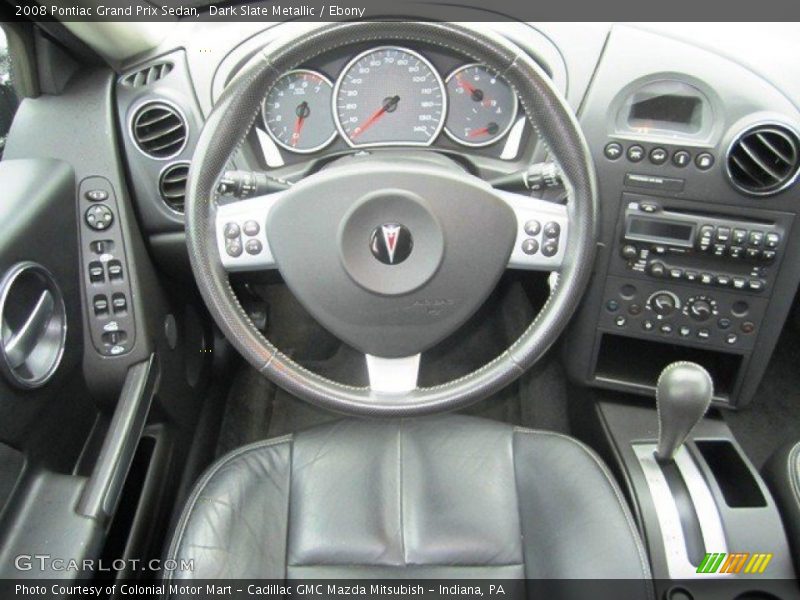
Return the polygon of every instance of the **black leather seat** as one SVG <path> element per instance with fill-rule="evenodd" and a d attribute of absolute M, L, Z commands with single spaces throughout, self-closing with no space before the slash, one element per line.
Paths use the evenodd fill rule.
<path fill-rule="evenodd" d="M 384 421 L 348 420 L 241 448 L 218 461 L 197 484 L 177 528 L 168 556 L 194 560 L 194 572 L 175 572 L 175 578 L 310 578 L 371 577 L 590 578 L 649 579 L 649 563 L 629 510 L 605 466 L 592 451 L 575 440 L 559 434 L 522 429 L 482 419 L 454 415 L 421 419 Z M 640 596 L 649 597 L 650 583 L 643 581 Z"/>
<path fill-rule="evenodd" d="M 782 516 L 788 539 L 794 559 L 796 569 L 800 572 L 800 441 L 782 447 L 769 459 L 763 470 L 763 475 L 774 497 Z"/>

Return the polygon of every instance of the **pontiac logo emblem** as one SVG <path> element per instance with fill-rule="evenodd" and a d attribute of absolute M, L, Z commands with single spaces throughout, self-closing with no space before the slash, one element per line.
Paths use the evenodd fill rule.
<path fill-rule="evenodd" d="M 413 240 L 410 231 L 403 225 L 396 223 L 386 223 L 376 228 L 373 232 L 370 239 L 370 248 L 373 256 L 385 264 L 392 265 L 398 264 L 406 260 L 411 253 L 413 246 Z"/>

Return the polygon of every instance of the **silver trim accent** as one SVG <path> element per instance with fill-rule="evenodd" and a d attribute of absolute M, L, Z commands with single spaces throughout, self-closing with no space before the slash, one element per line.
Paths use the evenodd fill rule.
<path fill-rule="evenodd" d="M 749 190 L 738 185 L 731 174 L 729 163 L 729 157 L 734 146 L 746 135 L 756 129 L 762 127 L 772 127 L 785 128 L 795 136 L 795 140 L 798 152 L 798 159 L 800 159 L 800 133 L 792 126 L 786 123 L 775 120 L 762 120 L 749 124 L 736 134 L 728 146 L 724 154 L 725 169 L 725 173 L 728 180 L 735 189 L 749 196 L 762 197 L 767 197 L 775 195 L 785 190 L 796 182 L 800 173 L 800 161 L 795 165 L 793 175 L 781 186 L 772 190 L 761 192 Z"/>
<path fill-rule="evenodd" d="M 525 116 L 521 116 L 513 126 L 507 138 L 500 157 L 503 160 L 512 160 L 516 158 L 519 153 L 523 134 L 527 120 Z"/>
<path fill-rule="evenodd" d="M 135 148 L 144 156 L 152 160 L 163 161 L 170 160 L 181 154 L 187 146 L 191 131 L 189 123 L 183 110 L 172 101 L 160 98 L 156 99 L 149 98 L 136 105 L 130 110 L 128 122 L 128 133 Z M 179 149 L 174 153 L 165 157 L 156 157 L 147 153 L 140 147 L 135 135 L 134 126 L 134 120 L 139 111 L 145 108 L 147 105 L 163 104 L 176 111 L 183 122 L 186 129 L 186 135 L 183 143 Z"/>
<path fill-rule="evenodd" d="M 279 146 L 290 152 L 297 154 L 308 154 L 320 151 L 332 143 L 339 133 L 335 124 L 335 118 L 331 115 L 334 125 L 334 130 L 331 136 L 323 143 L 315 147 L 308 149 L 299 149 L 288 145 L 279 140 L 272 131 L 266 117 L 267 111 L 265 103 L 268 96 L 275 87 L 285 78 L 290 75 L 302 73 L 310 74 L 318 77 L 326 83 L 331 89 L 333 98 L 333 82 L 323 74 L 318 71 L 307 69 L 293 69 L 282 74 L 268 90 L 261 102 L 262 121 L 267 133 L 274 142 Z"/>
<path fill-rule="evenodd" d="M 517 269 L 547 271 L 558 271 L 563 263 L 569 238 L 569 222 L 566 206 L 528 196 L 501 190 L 494 190 L 494 193 L 514 211 L 517 222 L 517 233 L 512 251 L 509 259 L 508 268 Z M 560 228 L 557 253 L 551 257 L 547 257 L 542 254 L 542 247 L 544 239 L 543 229 L 547 222 L 557 222 Z M 523 241 L 534 238 L 539 244 L 539 250 L 533 254 L 527 254 L 522 251 Z M 532 236 L 525 232 L 525 224 L 531 220 L 539 221 L 541 228 L 539 233 Z"/>
<path fill-rule="evenodd" d="M 51 272 L 40 264 L 30 261 L 14 264 L 5 274 L 0 282 L 0 322 L 2 322 L 2 334 L 0 334 L 0 368 L 11 383 L 22 389 L 32 389 L 41 387 L 50 381 L 61 363 L 66 345 L 67 326 L 66 310 L 61 290 Z M 52 309 L 42 334 L 50 329 L 54 318 L 59 317 L 61 321 L 58 336 L 58 348 L 54 356 L 50 358 L 51 363 L 44 373 L 32 379 L 24 379 L 15 372 L 29 356 L 25 356 L 20 363 L 17 357 L 8 356 L 14 350 L 13 346 L 26 334 L 26 328 L 38 321 L 38 312 L 47 303 Z M 22 329 L 6 345 L 4 339 L 9 329 L 4 317 L 6 303 L 10 292 L 14 284 L 21 275 L 28 271 L 34 271 L 45 280 L 46 287 Z"/>
<path fill-rule="evenodd" d="M 382 147 L 395 146 L 430 147 L 443 130 L 447 115 L 448 105 L 447 91 L 440 74 L 429 60 L 419 53 L 405 47 L 389 45 L 373 47 L 360 53 L 348 62 L 337 77 L 332 96 L 332 108 L 335 125 L 339 133 L 346 143 L 352 148 Z M 442 115 L 436 129 L 427 142 L 379 142 L 363 144 L 355 144 L 346 133 L 341 125 L 337 107 L 337 98 L 342 81 L 353 65 L 365 56 L 383 50 L 393 50 L 407 53 L 417 58 L 426 65 L 433 74 L 439 85 L 442 97 Z"/>
<path fill-rule="evenodd" d="M 237 272 L 275 269 L 277 266 L 268 241 L 266 231 L 269 213 L 274 205 L 285 195 L 282 191 L 276 193 L 255 197 L 223 205 L 217 207 L 215 224 L 217 248 L 224 268 L 230 272 Z M 244 221 L 253 220 L 259 224 L 259 233 L 254 236 L 247 236 L 241 231 L 239 236 L 243 246 L 241 254 L 237 257 L 230 256 L 226 250 L 226 239 L 223 231 L 227 222 L 235 222 L 242 230 Z M 262 251 L 256 255 L 249 254 L 244 248 L 244 243 L 250 239 L 256 239 L 262 243 Z"/>
<path fill-rule="evenodd" d="M 485 142 L 471 143 L 465 141 L 451 132 L 447 126 L 447 118 L 450 115 L 445 115 L 445 124 L 443 130 L 445 134 L 457 143 L 467 147 L 477 148 L 484 147 L 494 144 L 501 140 L 516 124 L 516 120 L 519 110 L 519 100 L 516 91 L 507 80 L 498 73 L 495 72 L 495 77 L 500 78 L 509 88 L 514 96 L 514 111 L 507 125 L 504 130 L 496 135 L 491 139 Z M 482 63 L 468 63 L 454 69 L 444 80 L 445 86 L 445 91 L 447 94 L 447 85 L 454 75 L 460 72 L 473 67 L 483 67 L 488 71 L 495 71 Z"/>
<path fill-rule="evenodd" d="M 170 206 L 163 197 L 161 187 L 162 177 L 167 170 L 173 167 L 181 165 L 186 165 L 187 167 L 191 167 L 191 162 L 187 160 L 179 160 L 163 166 L 159 172 L 157 188 L 158 186 L 159 196 L 162 202 L 167 209 L 177 216 L 184 217 L 184 211 L 179 211 Z M 188 182 L 188 173 L 187 175 L 187 184 Z"/>
<path fill-rule="evenodd" d="M 697 566 L 690 563 L 677 506 L 655 455 L 657 445 L 652 443 L 634 443 L 633 449 L 642 468 L 651 496 L 661 531 L 669 577 L 673 579 L 714 578 L 723 578 L 733 576 L 727 573 L 705 574 L 696 574 Z M 697 515 L 706 552 L 727 553 L 728 549 L 721 517 L 712 492 L 690 453 L 684 444 L 676 453 L 674 461 L 686 485 Z"/>
<path fill-rule="evenodd" d="M 418 377 L 421 354 L 399 358 L 384 358 L 366 354 L 366 359 L 371 390 L 378 393 L 391 394 L 402 394 L 410 392 L 417 388 Z"/>

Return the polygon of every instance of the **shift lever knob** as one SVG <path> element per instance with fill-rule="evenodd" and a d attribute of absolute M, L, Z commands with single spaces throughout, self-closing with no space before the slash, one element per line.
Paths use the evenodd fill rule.
<path fill-rule="evenodd" d="M 707 371 L 697 363 L 680 361 L 668 365 L 661 373 L 657 382 L 656 399 L 659 422 L 659 438 L 656 456 L 660 461 L 671 461 L 674 456 L 698 422 L 702 419 L 709 407 L 713 396 L 713 380 Z"/>

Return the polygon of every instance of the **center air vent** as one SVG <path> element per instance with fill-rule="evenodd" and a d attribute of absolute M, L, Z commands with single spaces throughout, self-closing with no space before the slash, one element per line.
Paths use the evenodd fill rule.
<path fill-rule="evenodd" d="M 145 87 L 167 76 L 173 68 L 173 63 L 167 61 L 156 63 L 122 77 L 121 82 L 126 86 L 134 88 Z"/>
<path fill-rule="evenodd" d="M 131 126 L 133 138 L 140 150 L 147 155 L 157 159 L 165 159 L 177 155 L 183 148 L 187 139 L 187 125 L 182 115 L 175 108 L 162 102 L 152 102 L 146 104 L 138 109 L 135 114 Z"/>
<path fill-rule="evenodd" d="M 171 164 L 163 170 L 159 180 L 159 191 L 162 198 L 167 205 L 173 210 L 180 213 L 184 213 L 186 186 L 189 169 L 189 163 L 181 163 Z"/>
<path fill-rule="evenodd" d="M 728 172 L 733 185 L 745 192 L 756 195 L 769 195 L 779 192 L 793 182 L 797 174 L 800 163 L 799 143 L 796 135 L 785 126 L 768 124 L 751 127 L 738 136 L 732 145 L 727 157 Z"/>

